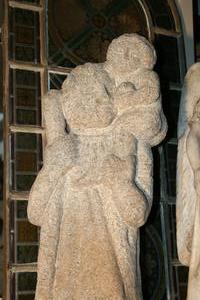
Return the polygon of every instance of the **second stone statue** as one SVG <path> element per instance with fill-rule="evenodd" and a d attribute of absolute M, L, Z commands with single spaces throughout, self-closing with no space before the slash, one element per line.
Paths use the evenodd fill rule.
<path fill-rule="evenodd" d="M 139 260 L 139 227 L 144 224 L 149 214 L 152 202 L 152 160 L 151 147 L 160 143 L 165 136 L 167 128 L 166 121 L 162 111 L 158 76 L 152 70 L 156 60 L 155 50 L 146 39 L 136 34 L 125 34 L 113 40 L 108 49 L 106 62 L 101 64 L 88 63 L 77 67 L 71 72 L 65 81 L 61 91 L 52 91 L 43 99 L 46 139 L 43 168 L 39 173 L 31 190 L 28 207 L 28 216 L 31 223 L 41 226 L 40 245 L 38 263 L 38 278 L 35 300 L 142 300 Z"/>

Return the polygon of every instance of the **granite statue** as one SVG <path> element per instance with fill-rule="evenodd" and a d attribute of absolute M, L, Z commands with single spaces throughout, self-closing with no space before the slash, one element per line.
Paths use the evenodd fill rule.
<path fill-rule="evenodd" d="M 190 67 L 186 75 L 182 93 L 182 97 L 180 106 L 178 128 L 178 151 L 177 174 L 177 203 L 176 207 L 177 233 L 177 244 L 179 260 L 184 265 L 189 267 L 188 289 L 187 296 L 187 300 L 200 300 L 200 87 L 199 83 L 200 77 L 200 63 L 196 63 Z"/>
<path fill-rule="evenodd" d="M 152 159 L 151 148 L 161 142 L 165 136 L 167 128 L 166 120 L 162 111 L 159 80 L 153 69 L 156 59 L 155 49 L 145 38 L 136 34 L 124 34 L 111 42 L 107 52 L 107 60 L 103 63 L 86 63 L 73 69 L 64 82 L 61 91 L 50 91 L 43 100 L 46 137 L 46 145 L 44 155 L 44 164 L 31 189 L 28 207 L 28 215 L 30 222 L 41 227 L 39 256 L 38 257 L 38 279 L 35 299 L 40 300 L 101 300 L 138 300 L 142 298 L 139 262 L 139 229 L 147 220 L 152 204 Z"/>

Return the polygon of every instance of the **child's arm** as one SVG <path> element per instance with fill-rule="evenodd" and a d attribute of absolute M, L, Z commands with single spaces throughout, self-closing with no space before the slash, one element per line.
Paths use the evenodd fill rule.
<path fill-rule="evenodd" d="M 144 70 L 146 71 L 138 73 L 136 88 L 135 91 L 133 88 L 131 91 L 129 87 L 126 92 L 120 93 L 118 92 L 116 93 L 114 103 L 118 110 L 119 111 L 121 111 L 129 109 L 142 104 L 142 105 L 146 105 L 150 104 L 158 99 L 160 95 L 160 86 L 158 77 L 156 73 L 152 71 Z"/>

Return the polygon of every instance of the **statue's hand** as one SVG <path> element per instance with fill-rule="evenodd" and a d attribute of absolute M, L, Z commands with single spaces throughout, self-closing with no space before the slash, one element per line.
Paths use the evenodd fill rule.
<path fill-rule="evenodd" d="M 122 94 L 119 94 L 115 97 L 114 102 L 114 106 L 117 110 L 119 112 L 125 111 L 132 108 L 136 105 L 138 104 L 134 93 L 129 91 Z"/>
<path fill-rule="evenodd" d="M 134 92 L 136 90 L 135 85 L 131 82 L 122 82 L 116 89 L 115 93 L 116 95 L 120 95 L 128 92 Z"/>
<path fill-rule="evenodd" d="M 200 169 L 199 167 L 196 171 L 195 169 L 194 176 L 194 183 L 195 189 L 197 193 L 198 196 L 200 196 Z"/>
<path fill-rule="evenodd" d="M 115 200 L 116 198 L 115 203 L 119 213 L 123 221 L 128 225 L 133 227 L 137 227 L 137 228 L 143 225 L 146 221 L 147 214 L 148 210 L 148 204 L 147 200 L 141 191 L 134 185 L 130 184 L 125 185 L 124 183 L 122 186 L 115 186 L 115 195 L 116 193 Z"/>

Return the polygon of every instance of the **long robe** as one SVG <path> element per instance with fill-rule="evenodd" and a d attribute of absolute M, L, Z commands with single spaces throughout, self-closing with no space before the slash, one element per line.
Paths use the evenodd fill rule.
<path fill-rule="evenodd" d="M 123 190 L 120 190 L 121 185 L 127 186 L 126 181 L 131 181 L 132 167 L 129 161 L 119 159 L 116 155 L 102 155 L 102 148 L 100 162 L 105 161 L 100 167 L 98 163 L 98 149 L 95 149 L 96 160 L 82 162 L 83 167 L 78 166 L 73 168 L 60 180 L 50 198 L 44 214 L 44 219 L 41 227 L 40 250 L 38 261 L 38 280 L 36 296 L 36 300 L 53 299 L 128 299 L 142 299 L 139 266 L 139 240 L 137 220 L 139 213 L 143 214 L 141 226 L 145 221 L 145 207 L 141 213 L 138 204 L 131 212 L 132 224 L 128 225 L 117 208 L 116 203 L 123 194 Z M 89 142 L 84 147 L 91 151 L 91 136 Z M 135 188 L 130 185 L 130 192 L 134 192 Z M 152 161 L 147 161 L 149 166 Z"/>
<path fill-rule="evenodd" d="M 62 148 L 65 143 L 57 147 L 61 157 L 59 165 L 51 165 L 51 159 L 49 159 L 49 167 L 44 165 L 45 170 L 43 177 L 39 175 L 38 179 L 33 186 L 29 206 L 29 220 L 41 226 L 40 247 L 38 261 L 38 279 L 35 300 L 92 300 L 96 299 L 109 300 L 142 300 L 139 261 L 139 227 L 145 223 L 151 207 L 152 199 L 152 165 L 151 146 L 160 142 L 166 134 L 166 123 L 162 113 L 159 100 L 152 108 L 135 111 L 135 117 L 130 114 L 120 118 L 118 123 L 105 127 L 105 123 L 112 120 L 111 105 L 109 96 L 113 91 L 113 84 L 99 64 L 97 69 L 90 64 L 81 67 L 80 72 L 75 70 L 63 88 L 63 113 L 69 122 L 71 147 L 62 165 Z M 73 129 L 79 125 L 83 127 L 91 120 L 99 128 L 82 130 Z M 94 99 L 106 100 L 100 108 L 96 116 Z M 42 188 L 41 181 L 46 187 L 45 180 L 48 181 L 47 188 L 41 197 L 43 211 L 41 211 L 39 201 Z M 95 90 L 93 92 L 91 78 L 95 81 Z M 49 177 L 49 170 L 56 173 Z M 51 156 L 58 155 L 52 151 Z M 63 171 L 67 164 L 67 172 Z M 152 127 L 148 124 L 153 123 Z"/>

